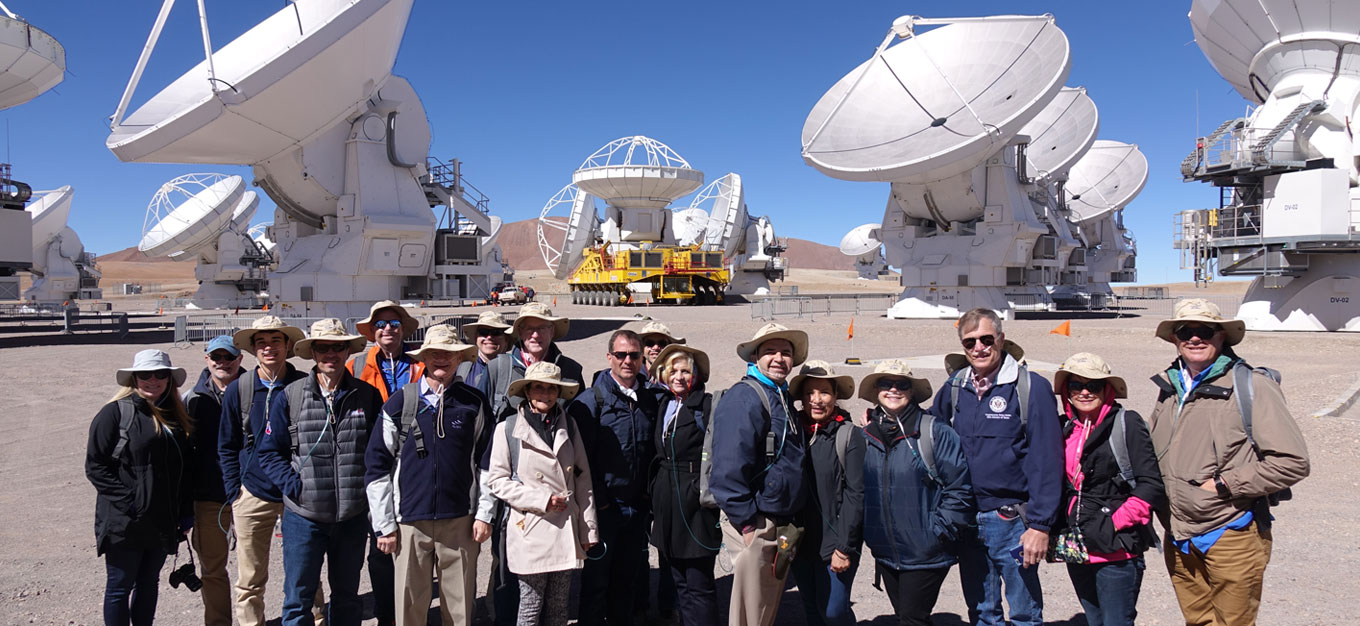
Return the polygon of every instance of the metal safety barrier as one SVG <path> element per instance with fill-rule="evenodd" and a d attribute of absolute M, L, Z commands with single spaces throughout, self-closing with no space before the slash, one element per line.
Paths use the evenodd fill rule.
<path fill-rule="evenodd" d="M 897 296 L 893 294 L 825 294 L 823 295 L 806 295 L 783 297 L 767 297 L 750 303 L 751 319 L 759 319 L 767 321 L 783 318 L 812 319 L 840 314 L 882 313 L 896 302 Z"/>
<path fill-rule="evenodd" d="M 206 342 L 218 336 L 231 334 L 250 327 L 259 316 L 186 316 L 182 315 L 175 318 L 173 341 L 177 344 L 196 344 Z M 464 314 L 454 315 L 412 316 L 420 323 L 420 327 L 407 338 L 406 342 L 413 347 L 418 346 L 424 339 L 427 329 L 433 325 L 452 325 L 460 336 L 463 324 L 475 322 L 477 316 Z M 301 328 L 305 333 L 309 333 L 311 325 L 324 317 L 281 317 L 284 323 Z M 343 320 L 347 332 L 358 334 L 357 323 L 363 320 L 363 317 L 350 317 Z M 513 320 L 513 315 L 507 315 L 507 320 Z"/>

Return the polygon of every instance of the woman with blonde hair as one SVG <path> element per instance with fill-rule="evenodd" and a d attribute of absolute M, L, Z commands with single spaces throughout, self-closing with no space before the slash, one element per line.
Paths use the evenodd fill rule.
<path fill-rule="evenodd" d="M 95 522 L 97 553 L 105 557 L 107 578 L 103 607 L 105 625 L 152 624 L 158 596 L 159 575 L 167 555 L 174 552 L 192 525 L 192 451 L 190 439 L 194 427 L 177 393 L 186 376 L 185 369 L 173 367 L 166 352 L 145 349 L 135 355 L 132 367 L 117 370 L 116 380 L 122 389 L 97 413 L 91 424 L 87 448 L 86 475 L 97 491 Z"/>

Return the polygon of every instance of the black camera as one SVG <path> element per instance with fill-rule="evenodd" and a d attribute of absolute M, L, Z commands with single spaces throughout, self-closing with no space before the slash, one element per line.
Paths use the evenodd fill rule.
<path fill-rule="evenodd" d="M 182 583 L 185 588 L 191 592 L 199 592 L 203 584 L 201 579 L 196 574 L 194 563 L 186 563 L 171 572 L 169 576 L 169 582 L 173 588 L 179 588 Z"/>

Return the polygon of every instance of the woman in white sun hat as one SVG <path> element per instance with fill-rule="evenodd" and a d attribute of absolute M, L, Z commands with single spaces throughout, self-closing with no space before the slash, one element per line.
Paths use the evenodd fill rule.
<path fill-rule="evenodd" d="M 191 527 L 193 518 L 192 481 L 193 458 L 190 438 L 194 427 L 177 392 L 187 376 L 184 369 L 172 366 L 168 354 L 158 350 L 143 350 L 135 355 L 132 366 L 118 370 L 115 377 L 120 389 L 96 415 L 90 427 L 85 466 L 86 475 L 97 491 L 95 523 L 97 553 L 105 557 L 107 575 L 103 611 L 105 624 L 150 624 L 154 620 L 162 565 Z"/>

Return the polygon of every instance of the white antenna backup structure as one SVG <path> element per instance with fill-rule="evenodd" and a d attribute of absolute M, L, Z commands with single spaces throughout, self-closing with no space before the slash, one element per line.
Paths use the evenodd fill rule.
<path fill-rule="evenodd" d="M 102 297 L 102 290 L 97 286 L 101 275 L 95 266 L 94 256 L 86 252 L 78 235 L 67 225 L 73 198 L 73 190 L 69 185 L 44 193 L 28 207 L 33 235 L 31 254 L 33 261 L 29 270 L 33 276 L 33 284 L 23 293 L 23 299 L 43 303 L 62 303 L 77 299 L 97 299 Z"/>
<path fill-rule="evenodd" d="M 494 234 L 484 197 L 472 194 L 455 164 L 426 165 L 431 133 L 420 99 L 406 80 L 390 74 L 414 0 L 312 0 L 292 3 L 213 53 L 203 3 L 199 4 L 205 58 L 130 114 L 128 106 L 175 0 L 166 0 L 111 121 L 107 147 L 122 161 L 252 165 L 255 181 L 278 206 L 271 231 L 276 244 L 277 268 L 269 274 L 269 294 L 286 307 L 341 317 L 362 313 L 375 300 L 423 297 L 485 297 L 502 272 L 497 247 L 481 245 Z M 447 228 L 438 229 L 432 207 L 442 204 L 452 211 Z"/>
<path fill-rule="evenodd" d="M 897 318 L 952 318 L 969 309 L 984 306 L 1008 317 L 1016 311 L 1052 308 L 1047 286 L 1062 282 L 1084 283 L 1085 275 L 1067 268 L 1082 260 L 1061 199 L 1068 169 L 1093 143 L 1098 126 L 1095 106 L 1081 88 L 1063 88 L 1071 65 L 1068 40 L 1050 15 L 935 19 L 907 16 L 898 19 L 871 58 L 833 85 L 811 110 L 801 134 L 805 162 L 829 176 L 846 180 L 891 182 L 891 195 L 877 234 L 887 265 L 901 268 L 904 293 L 887 315 Z M 853 230 L 846 240 L 867 245 Z"/>
<path fill-rule="evenodd" d="M 843 237 L 840 243 L 839 248 L 842 254 L 855 258 L 855 262 L 858 278 L 865 280 L 878 280 L 879 276 L 887 275 L 890 271 L 882 252 L 882 242 L 878 239 L 877 231 L 881 228 L 881 224 L 875 223 L 869 223 L 854 228 Z"/>
<path fill-rule="evenodd" d="M 1182 250 L 1182 268 L 1193 270 L 1196 283 L 1210 282 L 1216 275 L 1255 276 L 1236 315 L 1252 330 L 1360 331 L 1360 211 L 1360 142 L 1354 138 L 1353 122 L 1360 113 L 1360 3 L 1324 0 L 1195 0 L 1188 15 L 1198 44 L 1216 71 L 1256 108 L 1245 117 L 1229 119 L 1197 141 L 1195 148 L 1181 164 L 1182 177 L 1232 189 L 1215 209 L 1183 211 L 1176 216 L 1174 245 Z"/>
<path fill-rule="evenodd" d="M 249 223 L 259 205 L 259 196 L 253 191 L 246 191 L 243 177 L 218 174 L 188 174 L 169 181 L 159 188 L 147 208 L 139 250 L 149 256 L 165 256 L 179 260 L 196 260 L 195 276 L 200 284 L 192 299 L 199 308 L 223 308 L 252 307 L 261 304 L 261 294 L 267 287 L 267 272 L 273 260 L 272 254 L 249 235 Z"/>

